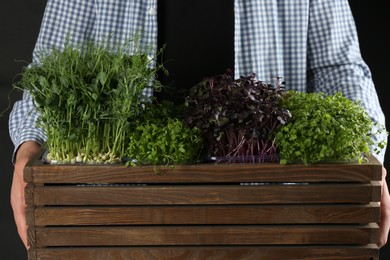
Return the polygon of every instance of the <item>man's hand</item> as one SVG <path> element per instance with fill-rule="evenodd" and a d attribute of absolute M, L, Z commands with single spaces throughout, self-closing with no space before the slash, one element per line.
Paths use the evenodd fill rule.
<path fill-rule="evenodd" d="M 27 241 L 27 229 L 28 227 L 26 223 L 26 207 L 25 200 L 24 191 L 26 184 L 23 178 L 23 172 L 24 168 L 28 161 L 34 157 L 40 152 L 40 146 L 37 142 L 29 141 L 22 144 L 18 149 L 15 162 L 15 165 L 10 197 L 15 221 L 17 227 L 18 233 L 27 250 L 29 247 Z"/>
<path fill-rule="evenodd" d="M 386 181 L 386 176 L 387 172 L 385 168 L 383 166 L 382 171 L 382 186 L 381 207 L 381 211 L 380 232 L 380 236 L 378 244 L 379 247 L 383 247 L 387 242 L 389 233 L 390 225 L 390 197 L 388 187 Z"/>

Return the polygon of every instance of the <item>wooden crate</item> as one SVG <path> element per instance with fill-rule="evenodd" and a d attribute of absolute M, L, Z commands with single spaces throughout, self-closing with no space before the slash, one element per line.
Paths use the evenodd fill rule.
<path fill-rule="evenodd" d="M 84 260 L 109 259 L 336 259 L 379 259 L 379 251 L 376 245 L 379 236 L 380 204 L 380 194 L 381 164 L 372 156 L 369 163 L 359 164 L 280 165 L 276 164 L 205 164 L 170 167 L 163 167 L 158 171 L 152 167 L 127 167 L 120 165 L 48 165 L 35 160 L 25 168 L 26 191 L 28 231 L 29 259 L 80 259 Z"/>

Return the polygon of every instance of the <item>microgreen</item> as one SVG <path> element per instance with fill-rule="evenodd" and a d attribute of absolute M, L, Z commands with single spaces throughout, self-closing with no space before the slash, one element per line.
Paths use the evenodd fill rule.
<path fill-rule="evenodd" d="M 307 93 L 303 92 L 289 91 L 286 96 L 285 101 L 285 105 L 292 115 L 291 121 L 280 128 L 276 136 L 276 143 L 280 152 L 280 159 L 281 164 L 301 162 L 306 164 L 310 164 L 322 161 L 357 161 L 361 162 L 364 158 L 364 154 L 369 153 L 369 147 L 373 145 L 371 135 L 375 125 L 366 112 L 359 101 L 353 101 L 348 99 L 339 92 L 333 95 L 326 95 L 323 93 Z"/>
<path fill-rule="evenodd" d="M 77 161 L 90 163 L 117 162 L 124 156 L 127 148 L 127 132 L 130 126 L 129 119 L 136 116 L 143 108 L 143 104 L 148 101 L 144 95 L 144 90 L 148 88 L 158 91 L 163 87 L 156 79 L 156 73 L 161 67 L 152 65 L 153 61 L 139 43 L 139 37 L 135 37 L 133 41 L 121 44 L 107 46 L 103 43 L 87 41 L 82 45 L 71 45 L 68 41 L 62 49 L 53 49 L 45 53 L 40 53 L 40 62 L 25 68 L 22 72 L 20 81 L 16 83 L 14 87 L 30 92 L 37 108 L 40 113 L 39 124 L 46 132 L 48 145 L 52 162 L 64 163 Z"/>
<path fill-rule="evenodd" d="M 263 161 L 267 158 L 272 158 L 277 161 L 277 149 L 274 141 L 276 130 L 280 127 L 288 122 L 290 118 L 289 112 L 280 105 L 284 94 L 284 86 L 267 84 L 255 79 L 255 73 L 245 77 L 243 76 L 234 80 L 229 72 L 224 74 L 211 77 L 205 79 L 191 89 L 186 99 L 186 103 L 188 110 L 187 123 L 191 126 L 199 128 L 204 133 L 206 152 L 209 157 L 222 157 L 237 158 L 250 158 L 250 160 Z"/>
<path fill-rule="evenodd" d="M 195 128 L 191 128 L 181 119 L 182 107 L 173 105 L 173 103 L 166 101 L 159 104 L 147 104 L 144 110 L 133 122 L 133 126 L 129 132 L 129 143 L 127 151 L 127 157 L 129 158 L 128 165 L 151 164 L 155 165 L 182 164 L 196 161 L 199 157 L 203 142 L 199 129 Z"/>

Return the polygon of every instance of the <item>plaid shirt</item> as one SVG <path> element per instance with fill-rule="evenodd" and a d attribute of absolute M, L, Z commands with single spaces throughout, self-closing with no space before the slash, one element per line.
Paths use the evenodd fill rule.
<path fill-rule="evenodd" d="M 294 89 L 300 91 L 319 91 L 331 94 L 340 91 L 351 100 L 360 100 L 374 121 L 384 124 L 384 117 L 371 76 L 370 70 L 361 57 L 355 23 L 347 0 L 234 0 L 235 76 L 246 75 L 252 72 L 256 73 L 259 80 L 267 81 L 276 76 L 283 76 L 288 89 Z M 149 46 L 157 43 L 157 0 L 48 0 L 41 27 L 33 55 L 33 62 L 39 62 L 39 53 L 50 48 L 62 48 L 69 34 L 72 42 L 79 43 L 86 39 L 100 40 L 107 36 L 118 41 L 126 41 L 139 31 L 143 31 L 141 43 Z M 46 136 L 43 130 L 36 127 L 35 123 L 38 116 L 30 96 L 25 92 L 22 100 L 16 102 L 10 116 L 9 125 L 10 135 L 16 150 L 23 141 L 34 140 L 41 144 L 45 141 Z M 384 152 L 377 157 L 383 164 Z M 376 141 L 385 139 L 387 135 L 383 134 Z"/>

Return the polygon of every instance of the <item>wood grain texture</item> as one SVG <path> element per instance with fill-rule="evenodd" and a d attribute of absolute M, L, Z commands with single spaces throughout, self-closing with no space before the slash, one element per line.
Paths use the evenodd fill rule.
<path fill-rule="evenodd" d="M 121 206 L 89 207 L 40 207 L 35 209 L 35 226 L 68 226 L 103 225 L 198 225 L 257 224 L 359 224 L 379 222 L 380 216 L 380 207 L 378 203 L 373 203 L 366 205 L 350 205 L 346 204 L 336 205 L 317 205 L 313 204 L 305 205 L 256 205 L 220 206 L 216 205 L 212 206 L 138 206 L 123 207 Z"/>
<path fill-rule="evenodd" d="M 300 164 L 286 165 L 282 165 L 275 163 L 253 164 L 208 164 L 186 165 L 178 165 L 174 167 L 158 167 L 159 174 L 156 174 L 156 167 L 151 166 L 133 167 L 128 167 L 121 165 L 81 165 L 49 165 L 34 161 L 27 165 L 24 173 L 26 181 L 37 183 L 184 183 L 199 183 L 206 182 L 211 183 L 216 182 L 220 183 L 233 182 L 270 182 L 347 182 L 356 181 L 360 182 L 377 181 L 381 181 L 381 164 L 372 156 L 370 156 L 370 162 L 366 163 L 324 164 L 306 165 Z"/>
<path fill-rule="evenodd" d="M 380 201 L 381 188 L 379 182 L 374 184 L 323 184 L 301 185 L 275 185 L 253 186 L 227 185 L 179 185 L 173 186 L 167 185 L 137 186 L 48 186 L 36 187 L 34 191 L 34 205 L 38 206 L 43 205 L 167 205 L 178 204 L 182 205 L 195 204 L 273 204 L 300 203 L 304 204 L 317 203 L 361 203 L 365 204 Z"/>
<path fill-rule="evenodd" d="M 191 245 L 195 246 L 204 245 L 289 245 L 293 244 L 297 245 L 314 244 L 335 245 L 339 244 L 350 245 L 361 245 L 370 244 L 376 242 L 379 236 L 379 227 L 375 224 L 370 225 L 339 225 L 335 226 L 331 225 L 321 226 L 312 225 L 296 226 L 292 225 L 274 226 L 252 225 L 206 226 L 202 225 L 194 226 L 136 226 L 114 227 L 107 226 L 101 227 L 94 227 L 36 228 L 36 243 L 43 247 L 50 246 L 140 246 L 146 245 L 150 246 L 169 245 Z"/>
<path fill-rule="evenodd" d="M 370 245 L 361 247 L 351 246 L 297 246 L 293 247 L 289 246 L 237 246 L 223 247 L 219 246 L 213 247 L 206 247 L 202 246 L 198 247 L 132 247 L 128 248 L 114 247 L 103 247 L 69 248 L 64 249 L 52 248 L 48 248 L 42 249 L 37 252 L 38 259 L 43 260 L 132 260 L 147 259 L 154 260 L 177 259 L 187 259 L 196 260 L 203 259 L 226 260 L 273 260 L 277 259 L 290 260 L 294 259 L 307 260 L 375 260 L 379 260 L 378 249 L 376 245 Z"/>

